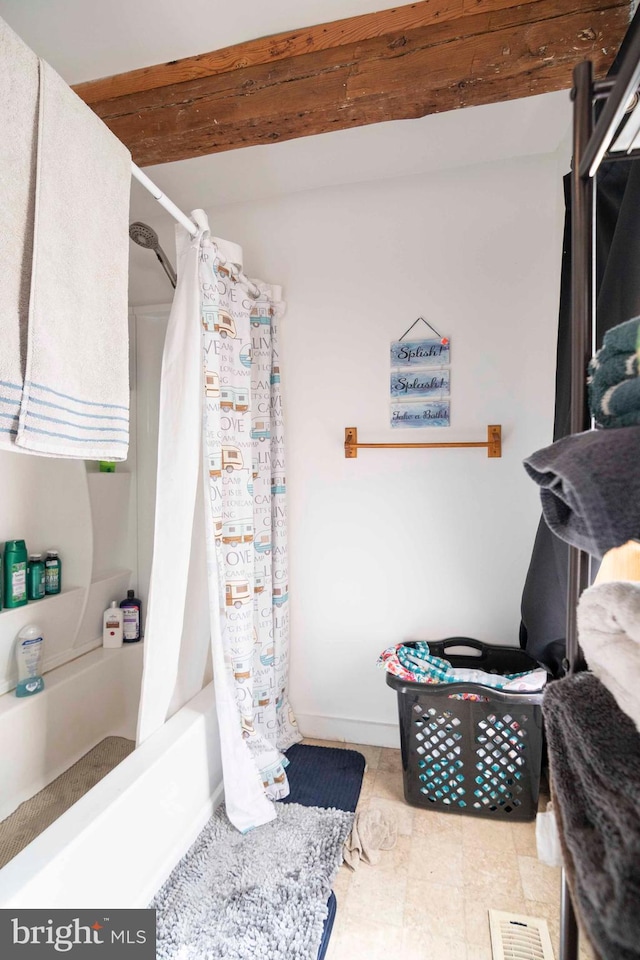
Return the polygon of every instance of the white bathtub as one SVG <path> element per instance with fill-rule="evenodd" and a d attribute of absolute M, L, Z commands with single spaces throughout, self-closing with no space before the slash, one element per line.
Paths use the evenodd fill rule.
<path fill-rule="evenodd" d="M 142 644 L 137 644 L 115 650 L 97 649 L 46 673 L 44 693 L 28 698 L 16 698 L 13 691 L 0 696 L 0 819 L 5 818 L 22 802 L 32 796 L 74 763 L 105 737 L 115 735 L 135 739 L 142 666 Z"/>
<path fill-rule="evenodd" d="M 118 908 L 145 906 L 208 819 L 222 796 L 219 742 L 212 685 L 208 686 L 153 736 L 112 771 L 0 871 L 0 907 L 38 908 Z M 134 739 L 142 668 L 142 644 L 116 650 L 96 650 L 47 674 L 44 693 L 20 701 L 10 694 L 0 697 L 0 780 L 3 796 L 2 817 L 61 773 L 107 735 L 119 735 Z M 4 798 L 7 783 L 12 785 L 11 796 Z"/>

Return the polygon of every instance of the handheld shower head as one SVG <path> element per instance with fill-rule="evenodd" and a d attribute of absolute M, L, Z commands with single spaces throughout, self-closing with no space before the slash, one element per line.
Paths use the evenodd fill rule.
<path fill-rule="evenodd" d="M 153 250 L 164 269 L 172 285 L 175 290 L 177 278 L 175 270 L 160 245 L 157 233 L 149 226 L 142 222 L 133 222 L 129 228 L 129 236 L 135 243 L 146 249 Z"/>
<path fill-rule="evenodd" d="M 133 222 L 129 228 L 129 236 L 133 241 L 144 248 L 154 250 L 159 249 L 159 239 L 157 233 L 150 227 L 144 223 L 140 222 Z"/>

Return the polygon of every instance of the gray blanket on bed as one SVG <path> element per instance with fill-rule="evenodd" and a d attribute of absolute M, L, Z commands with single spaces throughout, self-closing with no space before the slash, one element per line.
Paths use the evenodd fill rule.
<path fill-rule="evenodd" d="M 543 711 L 547 731 L 552 787 L 566 867 L 575 903 L 583 924 L 596 950 L 607 960 L 638 960 L 640 956 L 640 735 L 629 718 L 619 710 L 613 697 L 595 676 L 585 672 L 550 684 L 544 696 Z"/>

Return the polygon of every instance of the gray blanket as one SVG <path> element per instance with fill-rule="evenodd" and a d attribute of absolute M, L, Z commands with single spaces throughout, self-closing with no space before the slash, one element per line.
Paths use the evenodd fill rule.
<path fill-rule="evenodd" d="M 572 435 L 534 453 L 523 462 L 527 472 L 540 487 L 542 510 L 546 523 L 559 538 L 600 558 L 610 549 L 640 536 L 640 425 L 617 429 L 597 430 Z"/>
<path fill-rule="evenodd" d="M 620 709 L 630 717 L 640 733 L 640 583 L 619 581 L 601 583 L 586 589 L 581 596 L 577 611 L 579 642 L 590 669 L 613 695 Z"/>
<path fill-rule="evenodd" d="M 550 684 L 544 696 L 543 711 L 547 731 L 552 787 L 566 867 L 576 906 L 585 929 L 598 953 L 607 960 L 638 960 L 640 956 L 640 736 L 629 718 L 619 710 L 611 694 L 594 675 L 585 672 Z"/>

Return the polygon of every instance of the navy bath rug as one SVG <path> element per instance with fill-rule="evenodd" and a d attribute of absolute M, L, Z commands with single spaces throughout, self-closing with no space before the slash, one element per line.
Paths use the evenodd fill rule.
<path fill-rule="evenodd" d="M 349 812 L 355 811 L 361 788 L 366 762 L 363 755 L 355 751 L 346 749 L 322 747 L 304 744 L 294 744 L 285 754 L 290 763 L 286 770 L 290 788 L 289 796 L 280 802 L 337 809 Z"/>
<path fill-rule="evenodd" d="M 317 960 L 324 960 L 327 951 L 332 930 L 335 919 L 337 904 L 335 895 L 332 890 L 328 902 L 328 915 L 323 928 L 322 938 L 318 952 Z"/>

